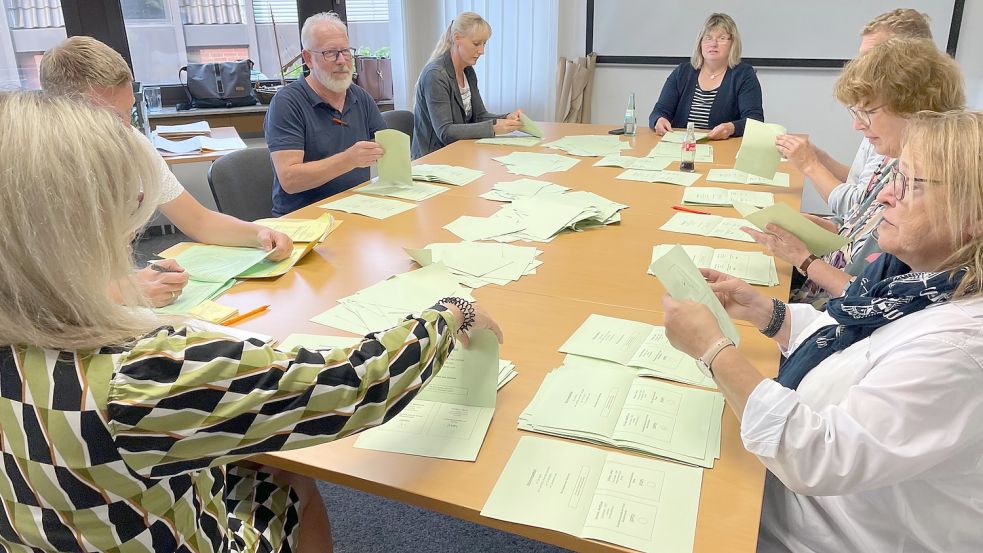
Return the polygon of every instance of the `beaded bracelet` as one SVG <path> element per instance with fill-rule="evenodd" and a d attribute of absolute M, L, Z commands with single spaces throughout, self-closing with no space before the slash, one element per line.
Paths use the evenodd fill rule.
<path fill-rule="evenodd" d="M 458 297 L 446 297 L 438 300 L 438 303 L 453 305 L 459 309 L 463 317 L 463 321 L 458 330 L 460 332 L 465 332 L 473 326 L 476 318 L 476 313 L 473 304 L 474 303 Z"/>
<path fill-rule="evenodd" d="M 773 312 L 768 325 L 764 328 L 758 330 L 765 336 L 771 338 L 777 335 L 783 324 L 786 316 L 786 307 L 785 303 L 777 299 L 773 298 Z"/>

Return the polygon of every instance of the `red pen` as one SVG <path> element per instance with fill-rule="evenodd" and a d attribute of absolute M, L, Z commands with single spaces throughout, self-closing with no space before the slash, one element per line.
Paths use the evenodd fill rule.
<path fill-rule="evenodd" d="M 689 208 L 677 205 L 673 205 L 671 209 L 683 212 L 706 215 L 711 215 L 711 213 L 694 209 Z"/>
<path fill-rule="evenodd" d="M 333 117 L 332 120 L 333 123 L 339 125 L 346 127 L 349 125 L 346 122 L 341 119 L 337 117 Z"/>

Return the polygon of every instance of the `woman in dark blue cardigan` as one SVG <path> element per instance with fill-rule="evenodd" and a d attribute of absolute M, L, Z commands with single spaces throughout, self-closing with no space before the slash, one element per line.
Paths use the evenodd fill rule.
<path fill-rule="evenodd" d="M 675 128 L 684 128 L 691 120 L 698 129 L 709 129 L 709 139 L 724 139 L 734 136 L 742 136 L 747 118 L 764 121 L 761 89 L 753 67 L 740 61 L 741 41 L 734 19 L 725 14 L 713 13 L 706 21 L 698 37 L 691 61 L 678 65 L 668 78 L 649 118 L 649 126 L 661 135 Z"/>

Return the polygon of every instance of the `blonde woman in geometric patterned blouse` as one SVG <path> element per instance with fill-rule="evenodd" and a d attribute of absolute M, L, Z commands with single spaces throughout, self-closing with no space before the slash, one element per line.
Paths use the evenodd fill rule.
<path fill-rule="evenodd" d="M 303 447 L 336 439 L 380 423 L 397 413 L 439 369 L 454 346 L 456 330 L 469 321 L 454 305 L 436 305 L 390 329 L 372 334 L 353 348 L 280 353 L 263 344 L 166 326 L 148 310 L 125 307 L 109 298 L 109 282 L 133 274 L 128 240 L 153 214 L 159 189 L 154 169 L 135 136 L 111 113 L 67 100 L 20 92 L 0 95 L 0 337 L 0 550 L 12 552 L 273 552 L 330 551 L 330 533 L 322 503 L 309 478 L 228 464 L 258 453 Z M 471 328 L 489 328 L 502 338 L 497 325 L 478 308 Z M 130 306 L 144 302 L 135 285 L 121 290 Z"/>
<path fill-rule="evenodd" d="M 862 133 L 881 157 L 881 166 L 867 182 L 858 183 L 852 190 L 852 209 L 844 216 L 837 232 L 849 239 L 848 245 L 817 260 L 799 239 L 776 225 L 769 225 L 767 234 L 747 228 L 747 233 L 777 256 L 798 268 L 807 278 L 806 283 L 792 294 L 792 301 L 812 303 L 841 295 L 847 284 L 881 254 L 875 233 L 883 208 L 875 199 L 887 180 L 899 154 L 908 119 L 918 111 L 928 110 L 940 112 L 962 109 L 965 103 L 964 84 L 961 70 L 953 59 L 939 50 L 931 40 L 893 38 L 876 46 L 848 63 L 835 85 L 834 94 L 852 113 L 854 129 Z"/>

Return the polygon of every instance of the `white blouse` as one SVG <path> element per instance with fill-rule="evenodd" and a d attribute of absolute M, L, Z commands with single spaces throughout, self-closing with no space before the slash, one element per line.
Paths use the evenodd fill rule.
<path fill-rule="evenodd" d="M 842 552 L 983 552 L 983 300 L 974 299 L 937 305 L 892 322 L 861 341 L 825 359 L 805 377 L 795 392 L 771 380 L 762 381 L 750 395 L 740 424 L 745 448 L 757 455 L 770 471 L 766 485 L 758 553 L 831 551 Z M 803 304 L 789 306 L 792 328 L 790 352 L 819 328 L 834 321 L 825 313 Z"/>
<path fill-rule="evenodd" d="M 464 87 L 459 87 L 460 92 L 465 112 L 466 119 L 469 119 L 471 117 L 472 109 L 472 96 L 469 83 L 466 78 Z"/>

